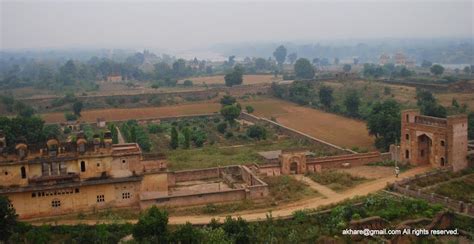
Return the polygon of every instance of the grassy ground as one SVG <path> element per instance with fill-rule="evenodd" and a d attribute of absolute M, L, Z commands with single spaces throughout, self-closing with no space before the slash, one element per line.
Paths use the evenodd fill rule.
<path fill-rule="evenodd" d="M 331 189 L 338 192 L 346 190 L 350 188 L 367 180 L 367 179 L 359 176 L 355 176 L 345 172 L 341 172 L 334 170 L 329 170 L 319 173 L 309 173 L 307 176 L 316 182 L 320 184 L 325 185 Z"/>
<path fill-rule="evenodd" d="M 444 183 L 442 183 L 428 190 L 429 193 L 434 193 L 454 199 L 460 201 L 474 203 L 474 174 L 469 174 L 471 175 L 467 175 L 460 179 L 454 180 Z"/>
<path fill-rule="evenodd" d="M 309 146 L 305 144 L 291 139 L 282 140 L 273 142 L 266 141 L 258 142 L 241 146 L 220 148 L 216 145 L 203 146 L 204 148 L 168 150 L 166 153 L 168 161 L 168 168 L 171 170 L 179 170 L 223 166 L 230 165 L 256 163 L 262 162 L 262 159 L 259 157 L 258 152 L 263 151 L 286 149 L 304 148 Z"/>
<path fill-rule="evenodd" d="M 250 138 L 245 134 L 249 125 L 241 125 L 227 126 L 224 133 L 219 132 L 217 128 L 219 124 L 223 124 L 223 120 L 218 118 L 202 118 L 198 119 L 188 119 L 172 122 L 162 122 L 159 126 L 153 125 L 156 128 L 155 133 L 149 133 L 152 144 L 152 152 L 158 152 L 163 153 L 167 156 L 168 162 L 168 168 L 172 170 L 181 170 L 243 164 L 258 163 L 262 160 L 257 152 L 274 150 L 297 149 L 303 149 L 311 151 L 318 155 L 326 155 L 327 153 L 319 147 L 300 140 L 294 139 L 279 135 L 275 130 L 270 127 L 265 127 L 266 131 L 266 139 L 256 140 Z M 185 128 L 195 131 L 200 131 L 206 135 L 206 141 L 202 147 L 198 147 L 195 143 L 191 142 L 190 148 L 184 148 L 184 139 L 183 132 Z M 171 127 L 175 127 L 179 132 L 179 147 L 174 150 L 170 148 Z M 145 130 L 148 130 L 151 126 L 143 125 Z M 229 132 L 233 136 L 228 136 Z"/>

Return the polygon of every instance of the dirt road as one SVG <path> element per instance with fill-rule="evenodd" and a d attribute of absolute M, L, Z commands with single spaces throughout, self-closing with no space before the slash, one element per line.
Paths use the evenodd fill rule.
<path fill-rule="evenodd" d="M 187 222 L 194 224 L 206 224 L 210 222 L 212 218 L 223 220 L 227 215 L 240 216 L 248 221 L 254 221 L 265 220 L 267 212 L 271 211 L 274 218 L 291 216 L 296 210 L 312 209 L 323 206 L 340 202 L 357 196 L 361 196 L 376 192 L 383 189 L 388 184 L 405 177 L 410 177 L 427 171 L 431 169 L 428 165 L 424 167 L 417 167 L 402 173 L 398 179 L 394 176 L 386 177 L 363 183 L 342 193 L 331 194 L 326 198 L 316 197 L 295 202 L 273 208 L 249 210 L 231 214 L 213 215 L 202 215 L 198 216 L 194 215 L 188 216 L 169 216 L 169 224 L 184 224 Z M 112 221 L 96 220 L 83 220 L 73 219 L 71 220 L 58 220 L 44 221 L 33 223 L 39 225 L 46 223 L 60 225 L 66 225 L 85 224 L 94 225 L 100 223 L 108 223 Z M 130 220 L 126 220 L 126 222 L 135 223 L 137 219 L 132 219 Z"/>

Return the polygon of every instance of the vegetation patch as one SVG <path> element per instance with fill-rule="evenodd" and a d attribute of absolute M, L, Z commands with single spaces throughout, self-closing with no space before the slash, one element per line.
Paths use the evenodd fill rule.
<path fill-rule="evenodd" d="M 291 177 L 286 175 L 281 175 L 283 176 L 267 177 L 263 178 L 263 181 L 267 183 L 268 185 L 270 196 L 274 204 L 277 204 L 287 202 L 295 201 L 311 196 L 318 194 L 318 192 L 312 189 L 305 184 Z"/>
<path fill-rule="evenodd" d="M 429 193 L 434 193 L 454 199 L 468 203 L 474 203 L 474 174 L 470 174 L 463 177 L 464 178 L 454 180 L 444 183 L 435 186 L 435 187 L 428 190 Z"/>
<path fill-rule="evenodd" d="M 348 189 L 367 180 L 366 178 L 352 175 L 348 173 L 334 170 L 330 170 L 319 173 L 308 173 L 307 176 L 314 181 L 320 184 L 325 185 L 335 191 L 343 191 Z"/>

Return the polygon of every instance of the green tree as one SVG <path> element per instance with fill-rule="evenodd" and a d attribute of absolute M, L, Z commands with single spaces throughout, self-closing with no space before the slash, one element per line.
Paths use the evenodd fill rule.
<path fill-rule="evenodd" d="M 69 121 L 73 121 L 77 120 L 77 116 L 75 114 L 68 112 L 67 111 L 64 115 L 66 120 Z"/>
<path fill-rule="evenodd" d="M 224 95 L 220 100 L 220 104 L 223 106 L 228 105 L 232 105 L 236 103 L 236 98 L 229 95 Z"/>
<path fill-rule="evenodd" d="M 358 117 L 359 115 L 360 98 L 356 90 L 350 90 L 346 96 L 344 100 L 344 106 L 345 104 L 347 114 L 352 117 Z"/>
<path fill-rule="evenodd" d="M 248 105 L 246 107 L 246 112 L 249 113 L 249 114 L 254 112 L 254 108 L 252 106 Z"/>
<path fill-rule="evenodd" d="M 183 130 L 184 141 L 184 145 L 183 145 L 185 149 L 186 149 L 190 148 L 191 134 L 191 132 L 189 128 L 187 127 L 186 126 Z"/>
<path fill-rule="evenodd" d="M 184 86 L 187 87 L 192 87 L 193 86 L 193 82 L 190 80 L 185 80 L 183 83 Z"/>
<path fill-rule="evenodd" d="M 416 94 L 417 102 L 418 107 L 420 108 L 420 112 L 423 114 L 428 116 L 441 117 L 443 118 L 447 116 L 447 113 L 446 108 L 439 104 L 431 92 L 426 90 L 419 89 Z"/>
<path fill-rule="evenodd" d="M 233 217 L 227 216 L 222 226 L 223 229 L 227 235 L 229 237 L 234 240 L 235 243 L 243 244 L 247 243 L 251 243 L 251 241 L 250 237 L 252 233 L 249 224 L 243 219 L 240 216 L 236 219 L 231 218 Z"/>
<path fill-rule="evenodd" d="M 423 60 L 421 66 L 421 67 L 426 68 L 430 68 L 432 66 L 432 62 L 427 60 Z"/>
<path fill-rule="evenodd" d="M 319 90 L 319 99 L 321 104 L 323 104 L 323 106 L 330 109 L 333 101 L 333 90 L 331 87 L 327 86 L 321 86 Z"/>
<path fill-rule="evenodd" d="M 244 71 L 242 67 L 240 65 L 236 65 L 232 71 L 224 76 L 226 86 L 228 86 L 230 87 L 234 85 L 239 85 L 243 83 L 243 75 Z"/>
<path fill-rule="evenodd" d="M 266 70 L 267 68 L 267 61 L 263 58 L 258 58 L 256 59 L 255 60 L 255 67 L 257 71 L 259 71 Z"/>
<path fill-rule="evenodd" d="M 294 81 L 290 86 L 288 90 L 288 96 L 290 100 L 297 103 L 301 105 L 305 105 L 310 103 L 313 99 L 314 89 L 313 91 L 313 86 L 307 82 L 301 81 Z"/>
<path fill-rule="evenodd" d="M 351 67 L 352 68 L 350 64 L 344 64 L 343 69 L 343 71 L 347 73 L 351 71 Z"/>
<path fill-rule="evenodd" d="M 197 244 L 202 243 L 203 235 L 201 231 L 193 226 L 191 223 L 187 222 L 186 223 L 185 225 L 178 226 L 177 230 L 173 232 L 172 239 L 174 243 L 191 244 Z"/>
<path fill-rule="evenodd" d="M 220 111 L 221 115 L 230 123 L 233 123 L 235 119 L 239 117 L 241 112 L 241 110 L 240 106 L 236 105 L 226 105 L 222 107 Z"/>
<path fill-rule="evenodd" d="M 74 101 L 73 107 L 73 111 L 75 115 L 79 117 L 81 116 L 81 112 L 83 107 L 83 103 L 80 101 L 76 101 L 75 103 Z"/>
<path fill-rule="evenodd" d="M 469 75 L 470 73 L 471 75 L 471 68 L 469 66 L 465 66 L 463 70 L 463 72 Z"/>
<path fill-rule="evenodd" d="M 179 143 L 178 136 L 178 132 L 176 128 L 174 127 L 172 127 L 171 132 L 171 140 L 170 145 L 172 149 L 174 149 L 178 148 Z"/>
<path fill-rule="evenodd" d="M 444 67 L 438 64 L 436 64 L 432 66 L 431 65 L 430 72 L 433 74 L 438 76 L 441 75 L 444 71 Z"/>
<path fill-rule="evenodd" d="M 188 75 L 189 73 L 188 67 L 186 67 L 186 61 L 183 59 L 179 59 L 172 64 L 172 69 L 173 77 L 175 78 L 184 77 Z M 166 77 L 169 78 L 171 77 Z"/>
<path fill-rule="evenodd" d="M 292 66 L 294 64 L 297 58 L 297 54 L 295 53 L 290 53 L 288 56 L 288 60 Z"/>
<path fill-rule="evenodd" d="M 315 73 L 314 68 L 308 60 L 304 58 L 301 58 L 297 60 L 294 66 L 294 67 L 296 78 L 301 79 L 311 79 L 314 77 Z"/>
<path fill-rule="evenodd" d="M 390 144 L 394 144 L 399 140 L 400 136 L 400 127 L 401 121 L 400 116 L 400 105 L 396 101 L 392 100 L 388 100 L 381 103 L 377 102 L 372 108 L 367 121 L 367 126 L 370 134 L 375 136 L 376 139 L 375 142 L 376 147 L 383 150 L 388 150 Z"/>
<path fill-rule="evenodd" d="M 226 122 L 222 122 L 217 125 L 217 129 L 219 133 L 224 134 L 227 128 L 227 124 Z"/>
<path fill-rule="evenodd" d="M 1 241 L 6 243 L 11 235 L 14 233 L 14 230 L 17 224 L 17 217 L 15 209 L 12 207 L 11 202 L 6 196 L 0 196 L 0 239 Z"/>
<path fill-rule="evenodd" d="M 279 67 L 283 67 L 282 66 L 285 61 L 287 54 L 287 49 L 282 45 L 278 46 L 280 47 L 275 48 L 277 49 L 273 52 L 273 55 L 275 58 L 279 66 Z"/>
<path fill-rule="evenodd" d="M 137 224 L 133 227 L 133 236 L 136 240 L 140 242 L 159 243 L 168 243 L 169 238 L 168 223 L 168 214 L 165 210 L 161 210 L 156 207 L 157 206 L 153 206 L 139 217 Z"/>
<path fill-rule="evenodd" d="M 193 131 L 191 138 L 191 139 L 194 143 L 196 147 L 202 147 L 207 139 L 207 135 L 205 131 L 198 129 L 200 130 L 197 130 Z"/>
<path fill-rule="evenodd" d="M 253 125 L 248 128 L 246 133 L 248 137 L 259 140 L 265 140 L 266 138 L 267 132 L 265 128 L 259 125 Z"/>
<path fill-rule="evenodd" d="M 204 228 L 203 231 L 204 238 L 203 239 L 203 243 L 210 244 L 230 244 L 234 243 L 231 239 L 227 237 L 226 232 L 221 228 Z"/>

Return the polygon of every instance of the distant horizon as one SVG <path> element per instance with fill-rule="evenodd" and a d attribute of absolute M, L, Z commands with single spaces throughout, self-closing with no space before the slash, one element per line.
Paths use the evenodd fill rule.
<path fill-rule="evenodd" d="M 147 1 L 130 2 L 94 1 L 78 2 L 20 1 L 1 1 L 1 33 L 0 46 L 1 50 L 87 48 L 137 49 L 192 50 L 211 47 L 215 45 L 231 45 L 237 43 L 288 42 L 319 42 L 331 40 L 410 39 L 473 38 L 473 1 L 380 1 L 376 2 L 360 0 L 346 1 L 257 1 L 191 2 Z"/>

